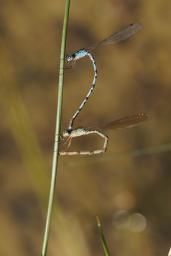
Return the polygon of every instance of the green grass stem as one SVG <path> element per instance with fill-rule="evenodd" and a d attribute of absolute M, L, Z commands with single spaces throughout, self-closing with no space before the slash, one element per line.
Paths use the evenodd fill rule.
<path fill-rule="evenodd" d="M 99 230 L 101 243 L 104 251 L 104 255 L 106 256 L 110 256 L 110 254 L 108 246 L 107 241 L 104 234 L 102 225 L 99 217 L 97 216 L 96 215 L 97 226 Z"/>
<path fill-rule="evenodd" d="M 41 254 L 42 256 L 46 256 L 47 252 L 49 236 L 50 225 L 51 221 L 54 198 L 56 183 L 57 171 L 58 167 L 59 147 L 60 128 L 61 126 L 62 106 L 63 87 L 64 77 L 64 60 L 66 44 L 66 39 L 68 23 L 69 15 L 70 4 L 70 0 L 66 0 L 65 3 L 65 9 L 63 26 L 62 39 L 61 45 L 60 62 L 59 74 L 58 93 L 58 98 L 57 107 L 55 135 L 54 146 L 53 157 L 52 164 L 51 183 L 50 188 L 48 205 L 47 214 L 44 233 L 42 248 Z"/>

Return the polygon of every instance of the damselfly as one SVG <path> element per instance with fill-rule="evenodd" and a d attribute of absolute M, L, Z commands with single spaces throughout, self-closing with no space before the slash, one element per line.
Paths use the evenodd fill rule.
<path fill-rule="evenodd" d="M 119 32 L 115 33 L 114 33 L 105 39 L 96 44 L 95 44 L 90 47 L 81 49 L 69 55 L 66 55 L 65 60 L 66 65 L 71 65 L 77 61 L 78 60 L 84 57 L 89 57 L 92 63 L 93 68 L 94 72 L 94 76 L 93 79 L 92 84 L 86 96 L 74 114 L 69 122 L 69 124 L 67 130 L 69 132 L 73 130 L 73 124 L 76 118 L 85 105 L 94 89 L 96 84 L 97 74 L 97 70 L 95 58 L 93 56 L 91 52 L 92 51 L 101 46 L 119 43 L 131 37 L 141 29 L 142 25 L 138 23 L 133 23 L 128 26 Z"/>
<path fill-rule="evenodd" d="M 119 119 L 115 120 L 102 127 L 102 130 L 94 129 L 78 128 L 71 131 L 69 135 L 68 132 L 69 131 L 64 131 L 62 137 L 62 138 L 68 145 L 67 144 L 67 149 L 70 147 L 72 139 L 78 137 L 87 135 L 92 134 L 96 134 L 101 137 L 103 138 L 104 142 L 103 147 L 100 149 L 92 151 L 60 151 L 60 155 L 62 156 L 71 155 L 69 156 L 76 155 L 91 155 L 103 153 L 106 151 L 109 137 L 103 132 L 103 130 L 108 129 L 117 129 L 135 127 L 133 126 L 137 125 L 142 122 L 147 120 L 148 119 L 148 115 L 142 112 L 141 112 Z"/>

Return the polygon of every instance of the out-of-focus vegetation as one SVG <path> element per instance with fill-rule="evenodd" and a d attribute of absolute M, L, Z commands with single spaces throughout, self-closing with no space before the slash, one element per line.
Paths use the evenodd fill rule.
<path fill-rule="evenodd" d="M 117 46 L 107 46 L 95 51 L 99 75 L 96 90 L 76 122 L 75 126 L 98 127 L 113 119 L 141 111 L 148 113 L 151 117 L 149 121 L 135 128 L 109 132 L 110 141 L 107 152 L 103 155 L 88 157 L 61 157 L 58 178 L 56 203 L 49 245 L 49 255 L 103 255 L 95 219 L 97 213 L 103 221 L 103 228 L 108 239 L 111 255 L 147 255 L 167 255 L 170 246 L 171 208 L 170 200 L 171 188 L 171 165 L 169 149 L 160 151 L 160 145 L 171 143 L 170 131 L 171 127 L 170 115 L 171 83 L 170 61 L 171 51 L 171 35 L 170 31 L 171 17 L 171 4 L 169 0 L 133 1 L 114 0 L 102 1 L 71 1 L 71 7 L 67 49 L 71 52 L 95 43 L 128 24 L 135 21 L 143 23 L 143 30 L 127 42 Z M 0 113 L 1 117 L 0 136 L 0 189 L 1 201 L 0 224 L 1 230 L 0 255 L 39 255 L 41 247 L 49 185 L 55 121 L 58 64 L 64 6 L 64 1 L 6 1 L 1 2 L 0 13 Z M 66 70 L 65 77 L 63 116 L 63 129 L 67 126 L 70 118 L 89 88 L 93 74 L 91 65 L 87 59 L 79 60 L 73 70 Z M 102 142 L 92 136 L 80 140 L 76 140 L 72 148 L 96 148 Z M 157 151 L 141 154 L 141 148 L 156 147 Z"/>

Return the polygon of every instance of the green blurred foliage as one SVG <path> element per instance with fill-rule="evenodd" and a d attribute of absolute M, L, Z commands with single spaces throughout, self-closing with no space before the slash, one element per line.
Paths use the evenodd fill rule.
<path fill-rule="evenodd" d="M 97 213 L 101 218 L 112 255 L 143 256 L 145 251 L 146 256 L 167 254 L 170 246 L 171 206 L 170 202 L 171 178 L 170 170 L 171 166 L 169 149 L 160 152 L 160 146 L 171 142 L 170 132 L 171 128 L 170 113 L 171 85 L 170 59 L 171 51 L 171 35 L 170 31 L 171 17 L 171 4 L 169 0 L 163 1 L 159 0 L 143 1 L 128 0 L 71 1 L 71 7 L 67 46 L 68 53 L 90 45 L 134 21 L 143 23 L 143 30 L 128 42 L 115 46 L 107 46 L 95 51 L 99 76 L 94 93 L 76 122 L 75 126 L 98 127 L 116 118 L 142 111 L 150 114 L 150 121 L 131 129 L 110 131 L 108 151 L 103 155 L 88 157 L 61 157 L 57 185 L 56 203 L 49 245 L 49 255 L 103 255 L 95 220 Z M 49 1 L 7 0 L 1 2 L 0 13 L 0 113 L 1 117 L 0 136 L 0 189 L 1 201 L 0 224 L 1 228 L 0 255 L 39 255 L 42 241 L 49 186 L 55 122 L 59 56 L 64 7 L 64 1 Z M 72 70 L 66 70 L 65 75 L 63 117 L 63 129 L 67 126 L 70 118 L 89 88 L 93 74 L 91 65 L 87 59 L 79 61 Z M 97 137 L 91 136 L 74 142 L 72 148 L 87 149 L 99 147 L 101 142 Z M 143 221 L 136 218 L 137 223 L 120 225 L 124 220 L 124 211 L 129 216 L 136 212 L 142 214 L 146 222 L 145 228 L 136 228 Z M 141 154 L 141 148 L 159 148 L 157 152 Z M 134 150 L 139 150 L 139 154 L 134 154 Z M 122 220 L 118 219 L 119 214 Z"/>

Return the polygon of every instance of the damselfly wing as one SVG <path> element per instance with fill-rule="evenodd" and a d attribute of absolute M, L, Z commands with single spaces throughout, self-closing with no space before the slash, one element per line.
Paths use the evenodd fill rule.
<path fill-rule="evenodd" d="M 109 123 L 102 128 L 107 129 L 114 129 L 129 128 L 133 127 L 141 123 L 142 122 L 147 121 L 149 118 L 147 114 L 143 112 L 139 112 L 141 113 L 138 113 L 128 116 L 115 120 Z"/>
<path fill-rule="evenodd" d="M 142 27 L 143 26 L 139 23 L 132 23 L 120 31 L 118 32 L 113 33 L 113 34 L 101 41 L 85 49 L 88 51 L 91 51 L 97 48 L 98 47 L 106 45 L 115 44 L 122 42 L 128 39 L 138 32 Z"/>

